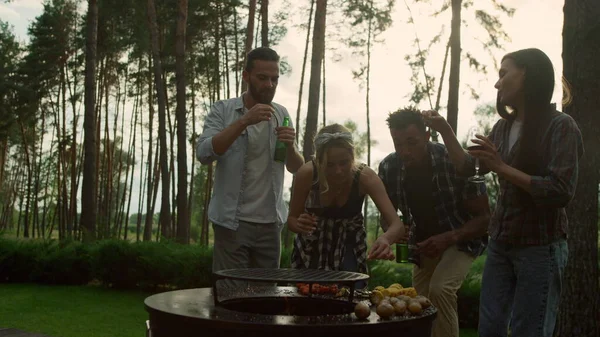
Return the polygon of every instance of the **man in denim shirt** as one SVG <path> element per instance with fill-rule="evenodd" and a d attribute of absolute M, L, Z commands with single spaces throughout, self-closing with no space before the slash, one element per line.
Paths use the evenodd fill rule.
<path fill-rule="evenodd" d="M 412 108 L 404 108 L 390 114 L 387 120 L 396 151 L 389 155 L 380 163 L 379 174 L 385 185 L 388 195 L 395 207 L 402 212 L 406 224 L 410 226 L 408 239 L 409 251 L 409 261 L 415 263 L 413 270 L 413 285 L 419 294 L 428 297 L 438 310 L 438 315 L 432 330 L 432 337 L 459 337 L 459 330 L 456 294 L 467 274 L 475 257 L 483 252 L 485 244 L 482 239 L 485 235 L 490 213 L 485 183 L 469 183 L 466 178 L 457 173 L 443 144 L 429 142 L 430 134 L 426 129 L 421 112 Z"/>
<path fill-rule="evenodd" d="M 284 165 L 290 173 L 294 173 L 305 161 L 295 148 L 295 128 L 280 126 L 288 113 L 285 107 L 272 102 L 279 79 L 279 56 L 273 49 L 262 47 L 253 50 L 247 56 L 243 79 L 248 85 L 248 90 L 241 97 L 215 102 L 205 120 L 204 128 L 197 145 L 197 157 L 203 165 L 216 161 L 213 194 L 208 211 L 208 218 L 213 223 L 214 237 L 213 271 L 242 268 L 278 268 L 280 259 L 280 236 L 282 225 L 287 217 L 287 208 L 283 199 Z M 287 145 L 285 164 L 274 160 L 275 144 L 278 139 Z M 229 287 L 247 286 L 245 282 L 225 280 L 224 284 Z"/>

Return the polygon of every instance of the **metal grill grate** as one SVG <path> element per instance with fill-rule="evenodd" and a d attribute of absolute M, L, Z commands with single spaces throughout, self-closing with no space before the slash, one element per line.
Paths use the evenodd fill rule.
<path fill-rule="evenodd" d="M 214 273 L 217 277 L 262 282 L 289 282 L 312 283 L 317 283 L 354 282 L 368 279 L 370 277 L 366 274 L 344 271 L 335 271 L 312 269 L 284 269 L 248 268 L 246 269 L 232 269 L 217 271 Z"/>

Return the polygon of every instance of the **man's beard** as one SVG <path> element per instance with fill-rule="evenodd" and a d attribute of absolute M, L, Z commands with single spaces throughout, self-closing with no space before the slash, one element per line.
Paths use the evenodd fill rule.
<path fill-rule="evenodd" d="M 249 91 L 252 96 L 257 103 L 264 104 L 271 104 L 275 94 L 275 89 L 271 90 L 264 90 L 261 92 L 257 90 L 254 86 L 250 85 L 249 86 Z"/>

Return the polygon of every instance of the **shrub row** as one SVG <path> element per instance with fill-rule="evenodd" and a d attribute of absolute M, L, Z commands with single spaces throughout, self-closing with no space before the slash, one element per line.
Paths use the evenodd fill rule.
<path fill-rule="evenodd" d="M 76 285 L 84 285 L 92 282 L 118 289 L 132 289 L 136 288 L 153 291 L 167 289 L 179 289 L 211 286 L 212 249 L 202 247 L 195 245 L 181 245 L 174 243 L 141 242 L 135 243 L 118 240 L 105 240 L 90 244 L 84 244 L 76 241 L 68 242 L 7 239 L 0 237 L 0 282 Z M 463 327 L 477 327 L 480 276 L 483 260 L 477 259 L 459 292 L 459 316 Z M 387 261 L 369 261 L 371 277 L 369 283 L 371 288 L 379 285 L 388 286 L 393 283 L 400 283 L 405 286 L 411 286 L 411 266 Z M 281 267 L 290 267 L 290 250 L 282 250 Z"/>
<path fill-rule="evenodd" d="M 31 240 L 15 240 L 0 237 L 0 282 L 22 283 L 29 282 L 48 284 L 83 285 L 95 281 L 114 288 L 122 289 L 143 288 L 141 289 L 207 287 L 211 285 L 212 249 L 193 245 L 181 245 L 174 243 L 141 242 L 135 243 L 119 240 L 105 240 L 90 244 L 85 244 L 75 241 L 68 242 Z M 290 251 L 283 251 L 281 259 L 281 267 L 289 267 Z"/>
<path fill-rule="evenodd" d="M 179 288 L 202 287 L 210 284 L 211 259 L 212 253 L 209 249 L 196 246 L 187 246 L 170 243 L 157 243 L 151 242 L 131 243 L 124 241 L 108 240 L 90 244 L 83 244 L 79 242 L 38 241 L 30 240 L 13 240 L 0 238 L 0 282 L 12 282 L 16 283 L 31 282 L 49 284 L 81 285 L 96 281 L 108 286 L 120 289 L 140 288 L 145 289 L 156 289 L 162 287 Z"/>

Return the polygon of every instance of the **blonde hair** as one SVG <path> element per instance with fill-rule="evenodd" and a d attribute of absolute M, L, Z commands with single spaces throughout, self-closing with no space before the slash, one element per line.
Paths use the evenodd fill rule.
<path fill-rule="evenodd" d="M 355 161 L 354 145 L 350 131 L 342 125 L 338 124 L 331 124 L 322 128 L 318 133 L 314 141 L 316 149 L 315 162 L 320 190 L 322 194 L 327 192 L 329 188 L 326 176 L 326 170 L 328 161 L 327 150 L 334 147 L 348 150 L 352 158 L 352 172 L 356 172 L 357 168 Z"/>
<path fill-rule="evenodd" d="M 571 86 L 568 80 L 563 76 L 561 77 L 563 93 L 562 104 L 563 110 L 565 109 L 564 108 L 572 103 L 573 98 Z"/>

